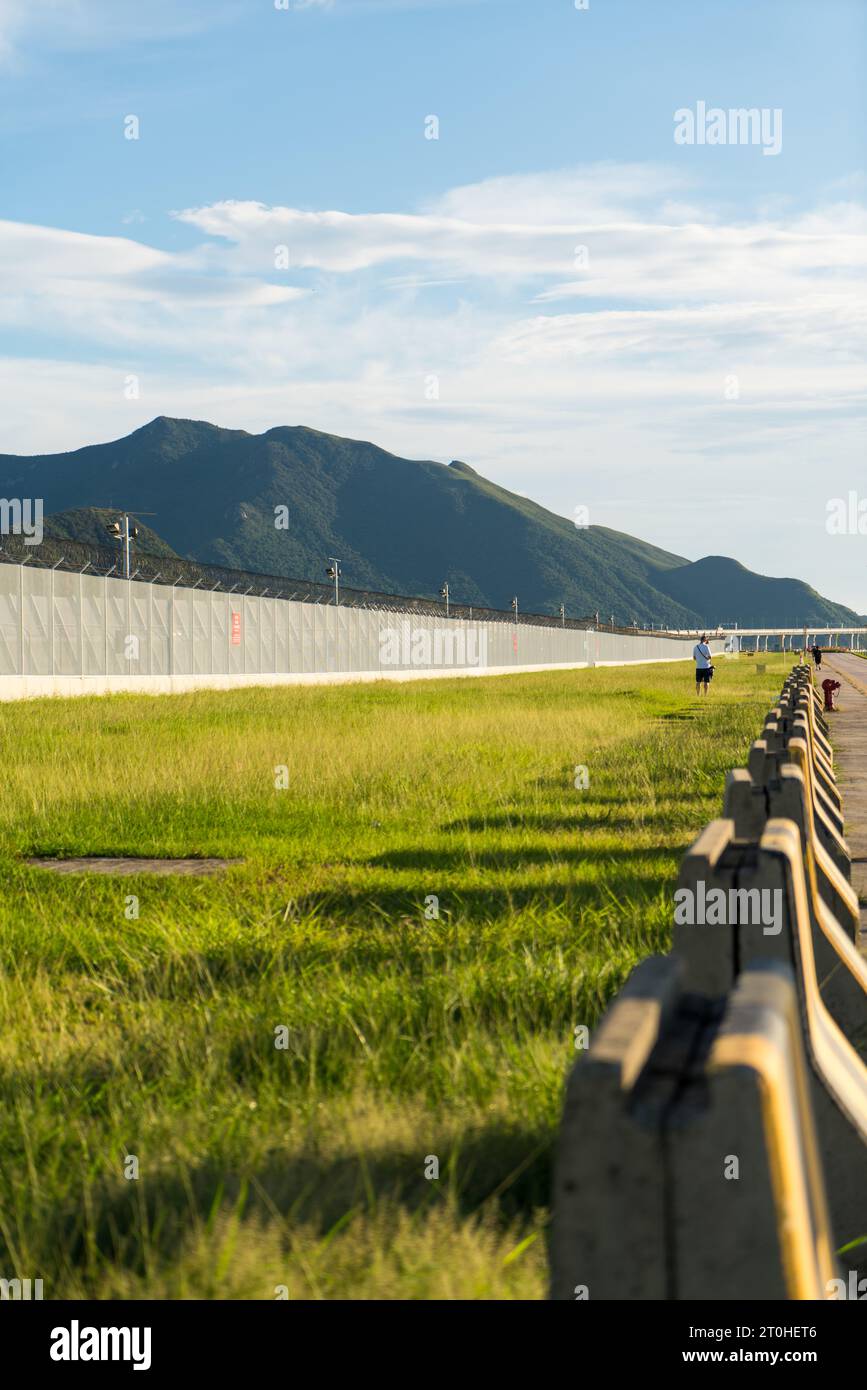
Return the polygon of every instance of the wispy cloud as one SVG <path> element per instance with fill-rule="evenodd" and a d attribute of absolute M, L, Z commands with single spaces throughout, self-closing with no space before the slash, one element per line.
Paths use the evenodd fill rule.
<path fill-rule="evenodd" d="M 867 209 L 852 201 L 829 204 L 785 221 L 760 218 L 727 221 L 710 208 L 704 220 L 675 219 L 673 197 L 685 191 L 677 177 L 661 170 L 606 166 L 507 179 L 452 190 L 417 213 L 352 214 L 227 201 L 175 214 L 205 239 L 183 253 L 160 251 L 130 237 L 97 237 L 56 229 L 0 222 L 0 321 L 26 323 L 32 333 L 51 325 L 57 315 L 89 305 L 76 330 L 84 337 L 110 333 L 117 303 L 148 305 L 148 332 L 160 313 L 178 349 L 196 337 L 177 334 L 177 312 L 183 308 L 274 309 L 271 320 L 251 325 L 246 348 L 252 362 L 261 344 L 270 357 L 275 333 L 291 342 L 302 304 L 311 355 L 339 323 L 342 342 L 356 345 L 364 324 L 386 318 L 392 331 L 380 341 L 380 356 L 389 357 L 390 343 L 415 334 L 417 360 L 422 361 L 458 327 L 471 352 L 479 336 L 502 363 L 542 362 L 571 370 L 575 360 L 616 360 L 623 365 L 678 360 L 691 372 L 703 363 L 780 361 L 780 354 L 831 352 L 837 365 L 863 355 L 867 326 L 863 292 L 867 260 Z M 210 350 L 219 352 L 222 339 L 218 312 L 205 331 Z M 124 336 L 133 341 L 138 327 L 131 309 Z"/>
<path fill-rule="evenodd" d="M 145 0 L 41 0 L 0 0 L 0 62 L 11 63 L 23 52 L 44 49 L 106 49 L 123 44 L 158 39 L 175 39 L 194 36 L 216 25 L 250 17 L 250 0 Z M 492 0 L 282 0 L 278 8 L 272 0 L 261 0 L 263 7 L 293 11 L 320 11 L 334 14 L 433 9 L 488 4 Z"/>
<path fill-rule="evenodd" d="M 103 49 L 148 39 L 168 39 L 193 36 L 214 25 L 233 19 L 243 12 L 243 0 L 185 0 L 181 6 L 174 0 L 107 0 L 0 0 L 0 61 L 12 62 L 23 52 L 37 52 L 44 49 Z"/>
<path fill-rule="evenodd" d="M 568 515 L 577 503 L 590 504 L 594 520 L 643 534 L 687 554 L 727 549 L 763 569 L 791 569 L 786 508 L 813 509 L 821 547 L 825 498 L 861 485 L 865 413 L 867 215 L 854 187 L 790 219 L 762 214 L 735 217 L 666 169 L 603 165 L 551 173 L 501 178 L 452 190 L 415 211 L 354 214 L 225 201 L 177 215 L 201 240 L 182 254 L 156 249 L 140 239 L 85 236 L 64 230 L 0 222 L 0 320 L 7 343 L 19 335 L 21 354 L 2 363 L 6 449 L 66 448 L 129 429 L 158 413 L 192 415 L 254 430 L 293 421 L 371 439 L 411 456 L 463 457 Z M 775 527 L 745 526 L 743 496 L 773 469 L 781 492 Z M 707 504 L 713 519 L 690 547 L 683 534 L 682 496 Z M 121 388 L 129 371 L 140 376 L 141 396 L 130 404 Z M 729 525 L 744 542 L 718 533 Z"/>
<path fill-rule="evenodd" d="M 0 310 L 0 319 L 13 323 L 17 315 L 31 327 L 50 331 L 59 316 L 69 319 L 69 327 L 86 336 L 101 332 L 101 315 L 122 303 L 155 305 L 169 313 L 199 305 L 263 306 L 283 304 L 306 295 L 304 288 L 274 284 L 241 275 L 203 274 L 196 255 L 166 253 L 128 238 L 97 236 L 10 222 L 0 222 L 0 289 L 4 303 Z"/>
<path fill-rule="evenodd" d="M 35 335 L 63 332 L 111 351 L 121 344 L 207 360 L 215 371 L 232 372 L 242 360 L 247 371 L 357 376 L 374 360 L 397 383 L 413 372 L 458 371 L 462 383 L 486 377 L 485 395 L 495 400 L 508 373 L 543 372 L 539 399 L 559 400 L 578 367 L 587 379 L 611 363 L 640 398 L 639 376 L 668 398 L 688 399 L 701 375 L 741 372 L 755 390 L 760 369 L 786 367 L 794 384 L 799 363 L 810 363 L 816 399 L 848 394 L 838 368 L 863 359 L 867 326 L 863 289 L 867 252 L 867 210 L 852 201 L 815 209 L 789 221 L 725 221 L 710 210 L 704 221 L 672 219 L 673 198 L 688 191 L 666 170 L 602 166 L 493 181 L 453 190 L 418 213 L 352 214 L 227 201 L 177 214 L 206 238 L 188 252 L 166 253 L 135 239 L 88 236 L 56 229 L 0 223 L 0 322 Z"/>
<path fill-rule="evenodd" d="M 547 307 L 548 313 L 509 327 L 500 340 L 551 355 L 623 350 L 633 356 L 651 351 L 756 353 L 764 345 L 834 346 L 838 358 L 864 348 L 864 314 L 859 310 L 867 266 L 867 209 L 854 202 L 837 202 L 791 218 L 728 221 L 709 210 L 702 221 L 692 205 L 679 209 L 673 198 L 685 191 L 678 177 L 663 169 L 606 166 L 493 181 L 453 190 L 418 214 L 314 212 L 250 202 L 225 202 L 177 213 L 178 219 L 227 244 L 202 253 L 227 272 L 264 275 L 283 254 L 289 284 L 311 273 L 350 280 L 387 273 L 389 286 L 460 283 L 480 302 L 533 302 Z M 582 312 L 555 313 L 556 304 L 583 301 Z"/>
<path fill-rule="evenodd" d="M 306 10 L 325 10 L 337 13 L 345 13 L 423 10 L 429 10 L 464 7 L 494 3 L 494 0 L 279 0 L 279 8 L 301 11 Z"/>

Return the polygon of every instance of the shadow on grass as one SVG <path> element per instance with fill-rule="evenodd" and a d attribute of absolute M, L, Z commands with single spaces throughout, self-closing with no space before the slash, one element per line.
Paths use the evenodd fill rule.
<path fill-rule="evenodd" d="M 682 828 L 685 811 L 678 807 L 665 810 L 658 810 L 643 816 L 617 816 L 612 806 L 611 811 L 594 815 L 581 811 L 559 815 L 551 813 L 520 815 L 496 815 L 487 820 L 477 819 L 453 822 L 443 828 L 450 832 L 480 833 L 491 830 L 556 832 L 580 834 L 585 831 L 612 829 L 622 832 L 645 831 L 649 829 L 665 830 Z M 588 852 L 594 852 L 595 846 L 588 846 Z M 520 855 L 523 850 L 514 851 Z"/>
<path fill-rule="evenodd" d="M 294 1228 L 303 1225 L 323 1238 L 351 1212 L 374 1215 L 380 1203 L 418 1215 L 449 1197 L 463 1218 L 482 1214 L 502 1227 L 549 1204 L 554 1134 L 546 1130 L 527 1131 L 499 1122 L 469 1131 L 456 1146 L 453 1136 L 438 1135 L 434 1121 L 427 1138 L 412 1148 L 381 1144 L 353 1154 L 326 1155 L 313 1148 L 282 1152 L 277 1149 L 253 1168 L 227 1167 L 210 1160 L 196 1166 L 143 1176 L 136 1182 L 93 1183 L 86 1204 L 67 1200 L 39 1218 L 44 1222 L 37 1238 L 30 1237 L 31 1248 L 38 1244 L 45 1254 L 40 1267 L 49 1278 L 56 1257 L 78 1272 L 112 1262 L 140 1276 L 155 1265 L 172 1265 L 180 1255 L 184 1241 L 196 1231 L 210 1228 L 219 1214 L 282 1227 L 289 1245 Z M 441 1176 L 435 1181 L 424 1178 L 426 1151 L 439 1157 Z M 0 1259 L 9 1266 L 12 1253 L 0 1238 Z"/>
<path fill-rule="evenodd" d="M 635 934 L 646 911 L 648 940 L 657 940 L 659 912 L 673 896 L 678 851 L 672 850 L 672 872 L 662 872 L 659 864 L 648 865 L 647 875 L 619 872 L 613 885 L 603 876 L 595 880 L 534 884 L 458 886 L 437 879 L 436 866 L 413 882 L 396 888 L 342 887 L 295 894 L 275 918 L 274 932 L 265 937 L 236 935 L 224 945 L 191 941 L 188 953 L 174 956 L 169 969 L 162 955 L 148 961 L 111 957 L 112 988 L 127 997 L 151 1006 L 157 1001 L 199 1000 L 227 987 L 258 990 L 265 978 L 277 987 L 281 981 L 296 979 L 299 969 L 338 963 L 340 968 L 391 969 L 401 961 L 407 969 L 432 968 L 441 952 L 444 969 L 462 958 L 471 963 L 490 948 L 479 939 L 479 930 L 505 923 L 522 914 L 533 919 L 533 931 L 559 937 L 565 950 L 579 952 L 603 943 L 609 950 L 613 933 L 622 932 L 623 920 L 632 915 L 631 939 L 646 939 Z M 51 963 L 62 969 L 64 977 L 91 980 L 99 966 L 92 950 L 77 952 L 60 942 Z M 439 920 L 426 919 L 426 900 L 432 892 L 439 897 Z M 300 942 L 292 931 L 295 922 L 306 928 Z"/>
<path fill-rule="evenodd" d="M 581 913 L 609 909 L 613 902 L 628 904 L 642 903 L 651 904 L 668 888 L 674 893 L 675 875 L 662 875 L 656 866 L 648 876 L 619 874 L 614 894 L 605 881 L 563 884 L 462 887 L 453 889 L 444 884 L 439 891 L 441 916 L 469 923 L 491 921 L 525 910 L 554 911 L 578 919 Z M 379 917 L 397 919 L 421 912 L 427 896 L 438 889 L 435 874 L 414 885 L 391 891 L 334 889 L 308 894 L 294 900 L 299 916 L 315 912 L 319 918 L 338 917 L 342 923 L 371 926 L 371 910 Z M 671 851 L 676 860 L 683 851 Z"/>
<path fill-rule="evenodd" d="M 573 813 L 557 816 L 552 813 L 523 813 L 517 806 L 513 813 L 495 812 L 487 816 L 476 815 L 445 822 L 438 828 L 444 831 L 455 831 L 466 830 L 483 832 L 495 828 L 518 828 L 525 825 L 531 827 L 548 828 L 549 819 L 562 824 L 564 828 L 579 828 L 588 821 L 582 818 L 581 808 L 577 807 Z M 710 792 L 684 792 L 677 789 L 657 792 L 657 803 L 668 803 L 678 807 L 707 802 Z M 637 799 L 642 799 L 642 794 L 637 792 L 634 796 L 614 795 L 601 795 L 594 791 L 586 799 L 593 806 L 629 807 L 635 805 Z M 626 828 L 648 824 L 626 814 L 621 820 Z"/>
<path fill-rule="evenodd" d="M 364 863 L 371 868 L 440 870 L 447 872 L 456 870 L 463 871 L 473 867 L 507 870 L 530 864 L 584 864 L 588 865 L 608 863 L 626 865 L 638 861 L 652 862 L 662 857 L 670 857 L 684 852 L 680 847 L 664 848 L 645 846 L 631 848 L 559 845 L 551 847 L 528 845 L 498 850 L 479 850 L 463 847 L 454 850 L 419 847 L 392 851 L 366 859 Z M 623 877 L 618 872 L 617 885 L 619 890 Z M 546 887 L 536 891 L 548 891 Z"/>

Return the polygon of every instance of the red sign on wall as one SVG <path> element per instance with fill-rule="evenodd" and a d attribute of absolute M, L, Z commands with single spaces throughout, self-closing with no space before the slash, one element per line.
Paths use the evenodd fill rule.
<path fill-rule="evenodd" d="M 232 645 L 241 645 L 241 616 L 240 612 L 232 611 L 231 638 Z"/>

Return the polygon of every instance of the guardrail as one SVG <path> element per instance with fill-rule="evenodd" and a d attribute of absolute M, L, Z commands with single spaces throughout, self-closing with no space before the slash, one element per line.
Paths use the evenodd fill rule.
<path fill-rule="evenodd" d="M 796 665 L 749 753 L 748 766 L 728 773 L 722 818 L 707 825 L 683 859 L 675 898 L 672 954 L 642 961 L 608 1011 L 568 1081 L 555 1173 L 551 1250 L 551 1289 L 554 1299 L 836 1299 L 859 1287 L 834 1253 L 853 1243 L 852 1264 L 867 1257 L 867 1189 L 867 963 L 856 948 L 859 903 L 849 880 L 850 860 L 828 731 L 809 668 Z"/>

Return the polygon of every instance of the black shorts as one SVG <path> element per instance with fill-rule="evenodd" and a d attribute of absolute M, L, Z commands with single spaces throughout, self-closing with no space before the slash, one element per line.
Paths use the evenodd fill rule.
<path fill-rule="evenodd" d="M 711 678 L 711 672 L 709 668 L 696 668 L 696 682 L 708 684 Z"/>

